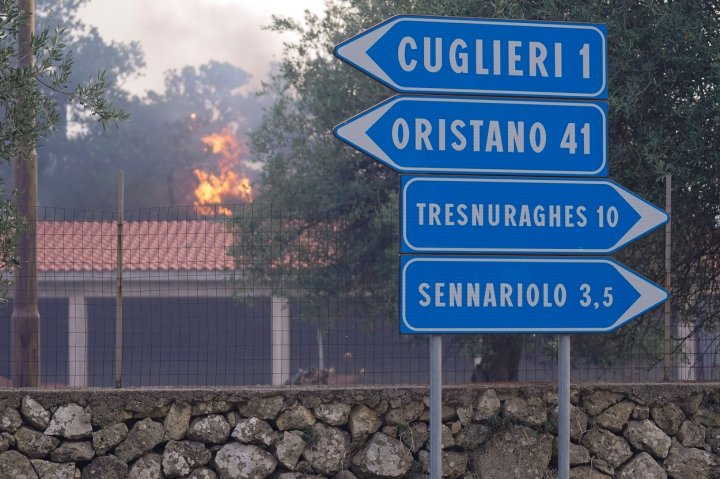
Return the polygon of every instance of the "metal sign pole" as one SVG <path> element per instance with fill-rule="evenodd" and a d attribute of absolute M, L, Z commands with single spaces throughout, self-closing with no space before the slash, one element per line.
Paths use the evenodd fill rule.
<path fill-rule="evenodd" d="M 430 479 L 441 479 L 441 472 L 442 450 L 441 441 L 442 419 L 441 411 L 442 407 L 441 400 L 442 376 L 442 335 L 430 335 L 430 452 Z"/>
<path fill-rule="evenodd" d="M 559 409 L 558 420 L 558 479 L 569 479 L 570 475 L 569 458 L 570 407 L 570 335 L 560 335 L 559 340 L 558 363 L 558 405 Z"/>
<path fill-rule="evenodd" d="M 671 373 L 671 301 L 666 301 L 664 305 L 664 336 L 663 359 L 664 366 L 663 381 L 670 381 Z M 665 287 L 668 292 L 671 290 L 671 228 L 671 223 L 669 220 L 665 226 Z M 669 173 L 665 178 L 666 194 L 665 203 L 665 207 L 668 217 L 671 213 L 672 176 Z"/>

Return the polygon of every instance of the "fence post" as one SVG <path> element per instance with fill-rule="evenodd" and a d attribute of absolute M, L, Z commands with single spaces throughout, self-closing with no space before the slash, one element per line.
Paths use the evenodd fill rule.
<path fill-rule="evenodd" d="M 68 339 L 69 361 L 68 367 L 69 383 L 70 387 L 84 387 L 88 386 L 87 375 L 88 377 L 88 329 L 87 306 L 86 298 L 83 292 L 77 292 L 69 296 L 68 319 Z"/>
<path fill-rule="evenodd" d="M 290 339 L 291 341 L 289 303 L 287 297 L 271 296 L 271 340 L 272 382 L 272 386 L 283 385 L 290 377 Z"/>
<path fill-rule="evenodd" d="M 115 342 L 115 388 L 122 388 L 122 360 L 123 338 L 123 237 L 124 215 L 124 173 L 122 170 L 118 172 L 118 210 L 117 233 L 117 251 L 116 294 Z"/>

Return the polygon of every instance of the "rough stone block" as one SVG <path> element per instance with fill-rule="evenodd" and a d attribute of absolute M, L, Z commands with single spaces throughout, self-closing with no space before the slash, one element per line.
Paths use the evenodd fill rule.
<path fill-rule="evenodd" d="M 29 425 L 39 430 L 45 430 L 49 425 L 51 417 L 50 412 L 43 407 L 40 403 L 33 399 L 27 394 L 22 400 L 21 405 L 21 409 L 20 411 L 22 416 Z"/>
<path fill-rule="evenodd" d="M 601 459 L 606 461 L 611 467 L 616 468 L 633 456 L 632 451 L 624 438 L 617 436 L 611 432 L 603 429 L 597 428 L 589 431 L 582 439 L 582 443 L 590 452 L 592 456 L 597 456 Z"/>
<path fill-rule="evenodd" d="M 606 429 L 616 433 L 620 433 L 627 422 L 635 407 L 635 403 L 627 400 L 623 400 L 609 407 L 599 415 L 596 419 L 597 424 Z"/>
<path fill-rule="evenodd" d="M 338 428 L 327 426 L 322 423 L 316 423 L 312 428 L 311 433 L 311 437 L 305 441 L 309 444 L 304 450 L 302 454 L 303 458 L 309 463 L 313 470 L 325 475 L 329 475 L 334 474 L 343 469 L 343 466 L 348 464 L 348 458 L 350 451 L 350 435 L 346 432 Z"/>
<path fill-rule="evenodd" d="M 165 417 L 163 423 L 165 434 L 164 441 L 174 440 L 177 441 L 183 439 L 188 430 L 192 414 L 192 408 L 187 402 L 177 402 L 177 401 L 172 404 Z"/>
<path fill-rule="evenodd" d="M 382 422 L 379 416 L 374 410 L 362 405 L 356 405 L 351 408 L 349 416 L 349 429 L 351 433 L 353 441 L 362 440 L 380 429 Z"/>
<path fill-rule="evenodd" d="M 632 446 L 639 450 L 648 452 L 659 459 L 663 459 L 667 456 L 671 443 L 671 438 L 651 421 L 646 419 L 642 421 L 630 421 L 624 433 L 624 437 L 629 441 Z"/>
<path fill-rule="evenodd" d="M 95 451 L 90 441 L 82 441 L 80 442 L 71 441 L 63 443 L 50 454 L 50 461 L 61 463 L 68 462 L 85 462 L 89 461 L 95 457 Z"/>
<path fill-rule="evenodd" d="M 489 389 L 482 394 L 478 400 L 475 409 L 474 421 L 480 421 L 488 419 L 498 414 L 501 408 L 501 403 L 496 394 L 495 390 Z"/>
<path fill-rule="evenodd" d="M 39 479 L 34 468 L 29 459 L 19 452 L 14 450 L 0 453 L 0 477 L 4 478 L 13 479 L 23 478 L 24 479 Z"/>
<path fill-rule="evenodd" d="M 651 412 L 652 418 L 655 424 L 662 429 L 669 435 L 675 435 L 678 431 L 682 423 L 686 420 L 686 416 L 680 407 L 676 404 L 672 402 L 664 402 L 664 403 L 653 405 L 651 408 Z"/>
<path fill-rule="evenodd" d="M 15 432 L 16 449 L 30 459 L 44 459 L 60 445 L 61 441 L 54 437 L 49 436 L 29 428 L 23 426 Z"/>
<path fill-rule="evenodd" d="M 50 435 L 61 436 L 67 439 L 74 440 L 89 438 L 92 436 L 91 414 L 78 404 L 71 403 L 60 407 L 55 411 L 49 424 L 44 433 Z"/>
<path fill-rule="evenodd" d="M 250 445 L 244 445 L 237 443 L 228 443 L 220 448 L 215 456 L 213 463 L 214 468 L 221 479 L 264 479 L 274 472 L 277 465 L 277 460 L 269 453 L 256 446 Z"/>
<path fill-rule="evenodd" d="M 620 393 L 604 390 L 595 390 L 585 397 L 583 404 L 584 410 L 594 417 L 601 413 L 610 406 L 622 400 L 625 397 Z"/>
<path fill-rule="evenodd" d="M 411 452 L 398 440 L 389 437 L 381 433 L 375 433 L 367 444 L 352 457 L 352 470 L 361 477 L 404 478 L 411 468 L 413 463 L 413 457 Z"/>
<path fill-rule="evenodd" d="M 294 470 L 306 445 L 306 443 L 298 432 L 290 431 L 286 431 L 276 445 L 276 457 L 283 466 L 290 470 Z"/>
<path fill-rule="evenodd" d="M 278 417 L 276 421 L 276 425 L 279 431 L 294 430 L 301 430 L 314 424 L 317 420 L 310 410 L 299 404 L 293 408 L 282 412 Z"/>
<path fill-rule="evenodd" d="M 667 479 L 667 474 L 663 467 L 654 460 L 649 454 L 642 452 L 633 458 L 617 470 L 616 479 Z"/>
<path fill-rule="evenodd" d="M 331 426 L 340 426 L 347 424 L 349 415 L 351 408 L 349 404 L 338 402 L 333 402 L 331 403 L 326 403 L 318 405 L 314 410 L 315 415 L 317 419 Z"/>
<path fill-rule="evenodd" d="M 115 455 L 121 460 L 127 463 L 149 452 L 156 446 L 162 442 L 164 437 L 164 430 L 162 424 L 147 418 L 136 423 L 132 428 L 123 442 L 116 446 L 115 451 Z"/>
<path fill-rule="evenodd" d="M 92 439 L 93 445 L 97 455 L 103 455 L 123 441 L 127 436 L 129 431 L 127 427 L 124 423 L 118 423 L 102 429 L 93 433 Z"/>
<path fill-rule="evenodd" d="M 266 420 L 275 420 L 282 408 L 284 403 L 284 398 L 281 396 L 273 396 L 269 397 L 252 397 L 247 403 L 240 405 L 238 409 L 241 415 L 245 417 L 255 417 Z"/>
<path fill-rule="evenodd" d="M 224 416 L 216 414 L 193 419 L 189 427 L 186 437 L 188 440 L 213 444 L 224 444 L 230 434 L 230 426 Z"/>
<path fill-rule="evenodd" d="M 96 457 L 92 462 L 83 468 L 82 473 L 82 479 L 126 479 L 128 475 L 128 468 L 127 463 L 112 455 Z"/>
<path fill-rule="evenodd" d="M 210 452 L 203 443 L 188 441 L 169 441 L 166 445 L 162 457 L 162 469 L 167 478 L 174 478 L 188 475 L 194 469 L 205 465 L 210 461 L 212 456 Z"/>

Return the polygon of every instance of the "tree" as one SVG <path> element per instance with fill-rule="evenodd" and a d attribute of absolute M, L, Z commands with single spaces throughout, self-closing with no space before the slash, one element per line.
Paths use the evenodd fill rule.
<path fill-rule="evenodd" d="M 719 74 L 713 66 L 719 62 L 720 2 L 642 1 L 574 2 L 570 0 L 504 0 L 493 2 L 447 1 L 330 0 L 322 17 L 307 13 L 302 21 L 278 17 L 271 28 L 280 32 L 294 32 L 299 40 L 287 43 L 279 69 L 264 92 L 277 98 L 253 137 L 253 154 L 264 165 L 260 205 L 272 204 L 294 218 L 304 217 L 306 211 L 318 211 L 318 224 L 341 225 L 343 242 L 332 269 L 323 269 L 324 280 L 313 293 L 306 287 L 303 292 L 306 296 L 322 291 L 333 296 L 344 278 L 358 270 L 371 271 L 376 275 L 362 277 L 352 292 L 377 304 L 394 304 L 397 245 L 396 223 L 398 175 L 332 137 L 333 126 L 389 96 L 392 92 L 332 57 L 333 46 L 394 14 L 421 14 L 606 23 L 609 31 L 609 112 L 610 174 L 623 185 L 658 204 L 662 204 L 662 179 L 666 173 L 673 173 L 675 246 L 673 256 L 675 275 L 672 305 L 695 330 L 716 327 L 720 321 L 717 263 L 720 259 L 720 164 L 717 129 L 720 124 Z M 658 317 L 650 314 L 611 335 L 576 337 L 577 351 L 590 357 L 603 355 L 609 360 L 621 358 L 643 346 L 654 357 L 662 334 Z M 519 336 L 460 337 L 458 344 L 470 355 L 484 357 L 478 372 L 487 379 L 499 380 L 515 378 L 520 357 Z M 619 259 L 658 282 L 662 274 L 662 236 L 657 233 L 620 252 Z M 293 220 L 278 230 L 279 225 L 255 222 L 252 230 L 242 223 L 238 230 L 239 244 L 261 245 L 259 239 L 272 227 L 278 239 L 270 242 L 275 252 L 308 225 Z M 368 237 L 368 223 L 383 222 L 383 230 L 393 234 Z M 301 279 L 311 271 L 298 268 L 290 277 L 298 284 L 311 284 Z M 279 280 L 280 275 L 266 270 L 267 280 Z M 388 320 L 394 322 L 398 316 L 390 314 Z"/>
<path fill-rule="evenodd" d="M 67 50 L 63 38 L 64 30 L 43 28 L 32 38 L 31 49 L 36 61 L 32 66 L 23 68 L 16 65 L 18 54 L 18 32 L 28 19 L 27 15 L 19 9 L 14 0 L 0 0 L 0 69 L 2 73 L 0 83 L 0 157 L 9 163 L 14 158 L 24 161 L 61 123 L 61 113 L 57 99 L 58 95 L 96 119 L 102 128 L 126 118 L 127 114 L 122 110 L 114 107 L 104 95 L 108 86 L 105 74 L 101 71 L 88 81 L 72 85 L 69 79 L 72 71 L 73 57 Z M 10 199 L 0 197 L 0 266 L 3 271 L 12 270 L 18 263 L 15 249 L 17 236 L 24 226 L 23 218 L 18 214 Z"/>
<path fill-rule="evenodd" d="M 131 76 L 136 74 L 143 65 L 142 55 L 138 44 L 105 43 L 95 29 L 88 27 L 77 16 L 77 9 L 90 0 L 38 0 L 36 14 L 39 31 L 62 32 L 61 39 L 72 66 L 67 79 L 66 90 L 72 90 L 96 76 L 98 72 L 103 71 L 104 87 L 103 96 L 124 111 L 129 111 L 130 95 L 121 88 L 122 83 Z M 86 184 L 84 176 L 98 167 L 93 164 L 78 165 L 74 158 L 88 148 L 90 141 L 84 141 L 78 134 L 91 129 L 99 135 L 114 136 L 122 130 L 109 131 L 91 115 L 86 114 L 81 106 L 65 92 L 46 90 L 47 97 L 56 104 L 57 120 L 52 128 L 55 134 L 43 136 L 39 144 L 42 150 L 38 164 L 39 200 L 40 204 L 54 203 L 55 196 L 68 195 L 73 191 L 82 196 Z M 0 164 L 0 176 L 10 177 L 12 173 L 7 164 Z M 64 168 L 77 176 L 65 176 Z M 107 186 L 106 191 L 114 191 L 114 183 Z"/>
<path fill-rule="evenodd" d="M 327 5 L 328 15 L 322 20 L 308 13 L 305 18 L 307 28 L 288 19 L 277 18 L 272 28 L 278 31 L 293 31 L 301 35 L 300 43 L 288 45 L 278 70 L 264 90 L 265 95 L 277 98 L 266 114 L 260 127 L 251 137 L 254 158 L 263 164 L 261 190 L 250 212 L 241 215 L 238 222 L 236 256 L 250 279 L 261 278 L 277 290 L 301 300 L 305 317 L 337 319 L 339 314 L 351 315 L 361 309 L 366 320 L 388 316 L 394 309 L 395 288 L 386 280 L 395 276 L 397 233 L 396 219 L 398 209 L 396 175 L 368 158 L 344 148 L 332 137 L 332 127 L 351 111 L 360 111 L 388 94 L 387 89 L 339 65 L 330 54 L 332 47 L 357 26 L 358 18 L 355 14 L 343 18 L 341 9 L 347 5 L 332 2 Z M 346 19 L 355 25 L 341 25 Z M 354 90 L 362 95 L 346 95 Z"/>
<path fill-rule="evenodd" d="M 11 227 L 1 233 L 5 235 L 17 234 L 17 241 L 3 241 L 2 246 L 16 248 L 21 264 L 15 271 L 14 307 L 11 318 L 12 375 L 15 386 L 37 386 L 39 381 L 39 331 L 40 319 L 38 310 L 35 223 L 37 216 L 37 162 L 36 149 L 39 143 L 60 121 L 57 102 L 52 98 L 52 94 L 61 94 L 69 98 L 83 111 L 96 117 L 105 128 L 110 122 L 125 119 L 128 114 L 115 108 L 104 96 L 106 85 L 104 73 L 100 72 L 95 79 L 71 87 L 69 80 L 73 60 L 61 40 L 62 30 L 57 28 L 53 35 L 48 28 L 35 33 L 35 0 L 0 1 L 0 65 L 3 80 L 0 87 L 0 105 L 4 115 L 0 122 L 0 156 L 13 161 L 15 174 L 17 217 L 27 220 L 27 232 Z"/>
<path fill-rule="evenodd" d="M 43 204 L 111 211 L 116 209 L 115 176 L 108 171 L 125 170 L 126 208 L 131 209 L 152 206 L 174 206 L 191 204 L 195 178 L 193 168 L 209 169 L 215 158 L 206 151 L 201 139 L 204 135 L 225 130 L 232 131 L 240 143 L 244 141 L 245 131 L 257 123 L 263 102 L 253 95 L 239 91 L 249 80 L 248 74 L 236 66 L 212 61 L 197 68 L 189 67 L 167 72 L 164 93 L 150 92 L 146 98 L 130 97 L 117 92 L 118 104 L 134 114 L 120 131 L 107 134 L 95 125 L 87 125 L 79 135 L 52 139 L 52 150 L 40 175 L 47 188 L 41 198 Z M 72 189 L 64 188 L 63 183 L 71 180 L 77 185 Z"/>
<path fill-rule="evenodd" d="M 216 158 L 207 152 L 201 136 L 229 128 L 241 143 L 246 142 L 246 131 L 259 121 L 265 100 L 246 91 L 249 75 L 237 66 L 212 61 L 199 67 L 187 67 L 166 72 L 166 88 L 164 92 L 150 92 L 144 97 L 134 96 L 122 87 L 126 80 L 141 73 L 145 65 L 141 45 L 137 43 L 106 42 L 95 28 L 86 24 L 78 16 L 78 9 L 90 0 L 37 0 L 38 25 L 51 31 L 62 26 L 67 51 L 73 54 L 72 70 L 68 78 L 68 87 L 72 89 L 103 69 L 105 82 L 104 96 L 124 111 L 132 112 L 132 117 L 118 130 L 106 131 L 102 125 L 73 105 L 69 97 L 58 92 L 47 92 L 57 104 L 56 134 L 42 138 L 42 152 L 38 165 L 40 205 L 73 209 L 75 214 L 83 214 L 79 209 L 110 212 L 116 210 L 116 170 L 124 169 L 126 181 L 126 209 L 160 205 L 171 206 L 190 204 L 194 185 L 193 168 L 209 169 Z M 10 177 L 8 165 L 0 165 L 0 176 Z"/>

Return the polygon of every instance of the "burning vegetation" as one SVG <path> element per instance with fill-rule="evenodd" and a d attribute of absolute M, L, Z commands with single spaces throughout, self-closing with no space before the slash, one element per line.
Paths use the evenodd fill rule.
<path fill-rule="evenodd" d="M 221 214 L 231 216 L 233 211 L 225 207 L 218 207 L 213 205 L 236 203 L 245 203 L 253 201 L 251 180 L 244 174 L 238 172 L 243 158 L 248 153 L 245 145 L 240 143 L 235 135 L 225 128 L 221 133 L 212 133 L 201 138 L 202 142 L 211 153 L 218 156 L 217 167 L 219 171 L 216 173 L 198 168 L 192 169 L 198 183 L 194 190 L 194 204 L 198 212 L 204 215 Z"/>

